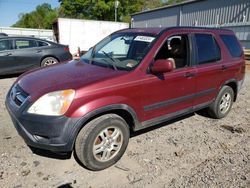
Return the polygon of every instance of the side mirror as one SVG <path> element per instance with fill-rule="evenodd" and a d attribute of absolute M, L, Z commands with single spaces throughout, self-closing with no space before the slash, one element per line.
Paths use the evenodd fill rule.
<path fill-rule="evenodd" d="M 160 60 L 156 60 L 151 68 L 151 73 L 154 74 L 158 74 L 162 73 L 171 72 L 174 68 L 174 62 L 170 60 L 158 59 Z"/>

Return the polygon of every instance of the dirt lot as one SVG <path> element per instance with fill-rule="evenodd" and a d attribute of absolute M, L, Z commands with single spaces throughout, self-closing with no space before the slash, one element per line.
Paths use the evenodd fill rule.
<path fill-rule="evenodd" d="M 215 120 L 196 114 L 168 124 L 157 129 L 152 130 L 148 130 L 131 138 L 126 152 L 122 159 L 114 166 L 103 171 L 97 172 L 91 172 L 79 166 L 72 156 L 70 159 L 54 159 L 40 156 L 32 153 L 15 130 L 4 105 L 5 96 L 8 89 L 16 78 L 1 79 L 0 84 L 1 88 L 0 101 L 0 187 L 93 187 L 184 187 L 250 187 L 250 91 L 250 74 L 248 73 L 244 83 L 244 87 L 241 91 L 237 101 L 234 105 L 230 114 L 225 118 L 221 120 Z"/>

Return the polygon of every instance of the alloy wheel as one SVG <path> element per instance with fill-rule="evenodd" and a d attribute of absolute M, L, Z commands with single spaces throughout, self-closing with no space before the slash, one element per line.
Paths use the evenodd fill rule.
<path fill-rule="evenodd" d="M 118 128 L 113 126 L 111 127 L 106 128 L 99 133 L 95 139 L 93 146 L 93 154 L 96 160 L 101 162 L 105 162 L 110 160 L 116 156 L 119 152 L 123 143 L 123 136 L 122 131 Z"/>

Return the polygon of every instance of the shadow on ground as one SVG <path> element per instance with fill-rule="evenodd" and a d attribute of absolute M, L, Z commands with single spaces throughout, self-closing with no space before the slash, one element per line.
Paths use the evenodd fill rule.
<path fill-rule="evenodd" d="M 21 74 L 10 74 L 12 75 L 7 75 L 1 76 L 0 74 L 0 79 L 4 79 L 15 78 L 19 77 Z"/>
<path fill-rule="evenodd" d="M 72 152 L 61 153 L 57 153 L 47 150 L 40 149 L 29 146 L 29 147 L 34 154 L 45 157 L 50 158 L 58 159 L 63 160 L 70 159 L 71 157 Z"/>

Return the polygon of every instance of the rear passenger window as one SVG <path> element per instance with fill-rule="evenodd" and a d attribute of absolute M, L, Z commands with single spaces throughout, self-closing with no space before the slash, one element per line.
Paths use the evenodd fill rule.
<path fill-rule="evenodd" d="M 233 58 L 234 57 L 240 57 L 242 54 L 242 50 L 237 39 L 234 35 L 220 35 L 221 38 L 229 51 Z"/>
<path fill-rule="evenodd" d="M 48 43 L 40 41 L 37 41 L 38 47 L 47 46 L 48 46 Z"/>
<path fill-rule="evenodd" d="M 198 64 L 204 64 L 220 60 L 221 56 L 220 54 L 220 50 L 218 45 L 215 40 L 213 36 L 209 34 L 195 34 L 195 36 L 197 47 L 197 52 Z"/>
<path fill-rule="evenodd" d="M 18 39 L 16 40 L 15 41 L 15 45 L 17 49 L 29 48 L 36 47 L 37 47 L 36 42 L 33 40 Z"/>

